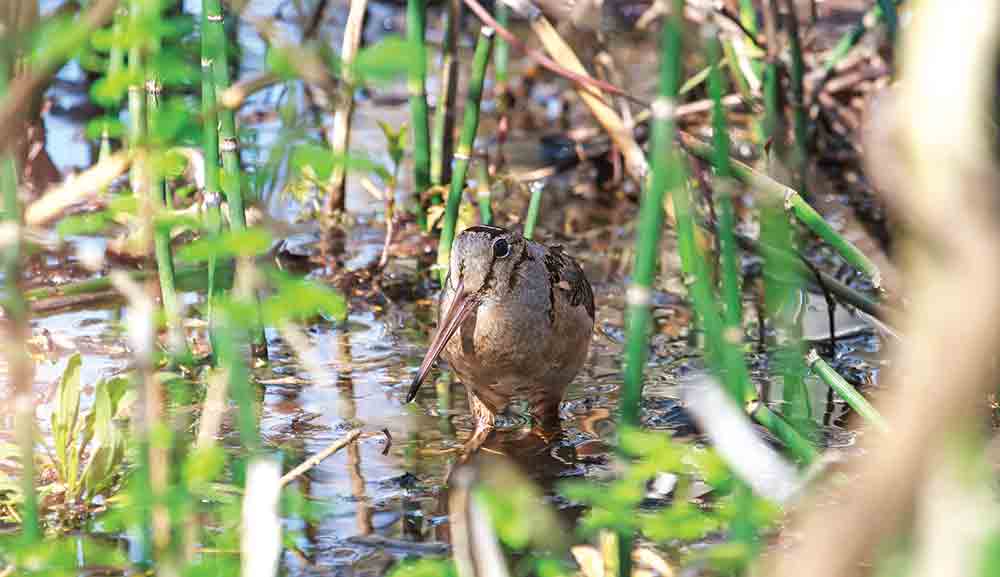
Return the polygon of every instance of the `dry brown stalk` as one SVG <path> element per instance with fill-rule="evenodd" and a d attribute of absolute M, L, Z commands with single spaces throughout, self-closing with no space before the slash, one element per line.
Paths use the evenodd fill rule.
<path fill-rule="evenodd" d="M 367 0 L 351 0 L 350 8 L 344 34 L 341 53 L 342 67 L 342 82 L 338 91 L 336 108 L 330 135 L 330 144 L 335 155 L 348 154 L 350 135 L 350 126 L 353 109 L 354 80 L 351 67 L 361 42 L 364 17 L 367 7 Z M 335 211 L 344 211 L 346 196 L 346 170 L 342 164 L 334 167 L 330 178 L 329 189 L 325 202 L 324 211 L 328 216 Z"/>
<path fill-rule="evenodd" d="M 280 478 L 279 484 L 283 487 L 310 470 L 327 458 L 357 440 L 361 433 L 361 429 L 354 429 L 318 453 L 315 454 Z"/>
<path fill-rule="evenodd" d="M 131 156 L 124 152 L 118 152 L 103 160 L 81 173 L 67 178 L 61 183 L 51 188 L 40 198 L 28 206 L 25 211 L 25 222 L 28 227 L 44 227 L 56 220 L 72 207 L 97 197 L 109 184 L 127 171 L 131 163 Z"/>

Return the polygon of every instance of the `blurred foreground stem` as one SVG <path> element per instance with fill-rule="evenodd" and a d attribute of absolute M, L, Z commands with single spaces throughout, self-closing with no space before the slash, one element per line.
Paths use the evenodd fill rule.
<path fill-rule="evenodd" d="M 7 355 L 8 382 L 14 393 L 15 411 L 15 432 L 22 466 L 20 484 L 23 500 L 20 508 L 22 536 L 26 545 L 34 544 L 40 537 L 38 503 L 35 485 L 34 446 L 35 412 L 32 389 L 33 377 L 32 361 L 25 346 L 31 335 L 27 308 L 22 291 L 21 264 L 22 255 L 21 244 L 22 213 L 18 197 L 18 179 L 16 163 L 12 153 L 0 151 L 0 186 L 3 202 L 3 217 L 0 225 L 5 231 L 4 236 L 8 238 L 2 254 L 3 262 L 4 288 L 2 305 L 8 321 L 4 345 Z M 7 45 L 0 45 L 0 98 L 6 95 L 14 55 Z M 0 30 L 0 42 L 6 43 L 10 40 Z"/>

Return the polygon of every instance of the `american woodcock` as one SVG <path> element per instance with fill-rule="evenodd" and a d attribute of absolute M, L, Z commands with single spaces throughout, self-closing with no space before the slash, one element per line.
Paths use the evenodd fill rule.
<path fill-rule="evenodd" d="M 470 452 L 481 446 L 493 429 L 496 415 L 504 411 L 514 396 L 526 399 L 537 428 L 544 434 L 559 429 L 559 406 L 566 388 L 586 361 L 594 322 L 594 303 L 592 289 L 580 266 L 559 247 L 547 247 L 526 239 L 518 233 L 491 226 L 474 226 L 463 231 L 453 242 L 449 273 L 440 299 L 438 328 L 409 390 L 407 402 L 412 401 L 425 377 L 439 356 L 447 361 L 466 388 L 476 428 L 465 449 Z"/>

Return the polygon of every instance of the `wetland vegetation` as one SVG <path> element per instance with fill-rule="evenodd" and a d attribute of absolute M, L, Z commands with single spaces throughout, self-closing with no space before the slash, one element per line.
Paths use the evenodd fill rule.
<path fill-rule="evenodd" d="M 400 577 L 767 575 L 994 575 L 1000 568 L 995 362 L 1000 316 L 1000 229 L 995 206 L 1000 7 L 985 0 L 719 0 L 554 0 L 481 3 L 476 0 L 6 0 L 0 8 L 0 308 L 0 575 L 389 575 Z M 457 234 L 476 225 L 501 226 L 572 256 L 588 279 L 586 311 L 594 323 L 587 360 L 561 400 L 558 434 L 539 435 L 521 400 L 498 416 L 496 430 L 471 454 L 464 448 L 477 424 L 458 376 L 443 362 L 406 398 L 437 325 L 437 306 Z M 581 304 L 580 278 L 549 269 L 539 282 Z"/>

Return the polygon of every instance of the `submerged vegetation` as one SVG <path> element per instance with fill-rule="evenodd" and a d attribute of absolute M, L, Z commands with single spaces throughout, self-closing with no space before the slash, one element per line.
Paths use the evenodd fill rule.
<path fill-rule="evenodd" d="M 705 5 L 677 0 L 629 3 L 495 3 L 492 13 L 475 0 L 392 4 L 323 1 L 10 0 L 0 11 L 0 167 L 4 416 L 0 441 L 0 575 L 310 575 L 348 564 L 357 572 L 409 576 L 705 575 L 994 574 L 1000 566 L 995 460 L 996 391 L 992 371 L 1000 309 L 996 288 L 1000 231 L 990 195 L 997 189 L 994 129 L 1000 10 L 989 2 L 845 2 L 844 8 L 771 0 Z M 578 254 L 598 294 L 596 353 L 562 407 L 563 432 L 553 438 L 531 435 L 515 407 L 482 451 L 460 454 L 468 410 L 447 367 L 413 410 L 401 408 L 432 301 L 447 277 L 453 239 L 474 223 L 504 226 Z M 97 335 L 65 340 L 47 322 L 97 311 L 103 315 Z M 325 460 L 344 459 L 349 485 L 322 486 Z M 52 160 L 75 146 L 89 159 L 70 171 Z M 76 141 L 52 129 L 69 108 L 79 134 Z"/>

